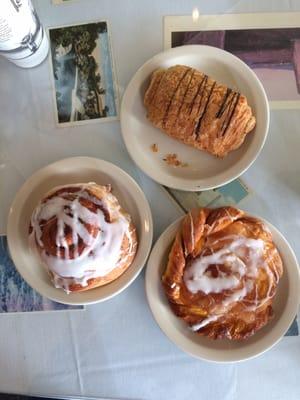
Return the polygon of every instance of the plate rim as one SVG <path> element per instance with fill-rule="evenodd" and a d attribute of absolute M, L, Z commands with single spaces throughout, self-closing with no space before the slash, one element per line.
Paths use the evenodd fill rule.
<path fill-rule="evenodd" d="M 122 98 L 120 110 L 120 117 L 121 133 L 127 150 L 131 158 L 137 167 L 141 169 L 145 174 L 159 184 L 178 190 L 193 191 L 203 191 L 210 190 L 229 183 L 238 178 L 250 168 L 259 156 L 264 146 L 268 136 L 270 125 L 270 111 L 269 102 L 264 88 L 261 82 L 249 66 L 236 56 L 225 50 L 213 46 L 193 44 L 176 47 L 162 51 L 154 55 L 139 67 L 134 74 L 127 85 Z M 210 49 L 208 50 L 226 54 L 226 57 L 232 58 L 237 63 L 245 68 L 255 81 L 260 90 L 260 94 L 264 107 L 266 117 L 264 133 L 262 137 L 258 148 L 251 160 L 230 177 L 224 179 L 220 179 L 216 182 L 209 184 L 202 184 L 203 179 L 186 179 L 182 177 L 172 177 L 172 180 L 168 179 L 161 179 L 161 173 L 153 174 L 153 170 L 151 167 L 146 168 L 136 159 L 135 154 L 131 147 L 129 137 L 130 137 L 129 133 L 126 133 L 127 129 L 125 120 L 126 116 L 125 105 L 126 99 L 129 95 L 129 91 L 137 76 L 146 67 L 158 58 L 162 57 L 164 55 L 188 52 L 190 50 L 197 52 L 198 50 L 200 52 L 206 49 Z M 223 175 L 223 172 L 217 174 L 217 176 Z M 215 179 L 215 177 L 210 177 L 209 180 Z"/>
<path fill-rule="evenodd" d="M 229 364 L 246 361 L 258 357 L 274 347 L 284 336 L 292 323 L 298 311 L 300 303 L 300 290 L 296 293 L 297 297 L 295 300 L 295 312 L 289 319 L 289 323 L 285 329 L 284 333 L 278 337 L 269 345 L 265 348 L 251 355 L 244 357 L 237 357 L 226 360 L 201 355 L 193 353 L 193 351 L 189 350 L 185 344 L 189 339 L 187 338 L 183 341 L 175 338 L 176 335 L 170 337 L 165 328 L 160 325 L 157 316 L 158 312 L 155 309 L 155 307 L 152 302 L 150 283 L 150 272 L 148 271 L 155 269 L 155 263 L 158 267 L 160 260 L 156 259 L 153 261 L 153 255 L 159 247 L 160 243 L 166 235 L 173 231 L 174 231 L 174 236 L 172 235 L 172 243 L 175 237 L 175 235 L 180 224 L 185 215 L 183 215 L 170 224 L 160 235 L 153 246 L 147 263 L 145 275 L 145 289 L 147 301 L 153 318 L 162 333 L 177 347 L 185 353 L 197 359 L 218 364 Z M 296 256 L 290 244 L 283 234 L 272 224 L 265 219 L 254 214 L 245 212 L 248 215 L 257 218 L 264 222 L 271 231 L 272 235 L 274 231 L 284 245 L 293 260 L 294 275 L 289 274 L 293 279 L 297 277 L 297 287 L 300 289 L 300 267 Z M 171 307 L 168 307 L 168 313 L 172 313 Z M 292 269 L 285 269 L 288 271 Z"/>
<path fill-rule="evenodd" d="M 73 305 L 85 305 L 94 304 L 106 301 L 116 296 L 126 289 L 130 284 L 134 282 L 146 265 L 148 257 L 150 253 L 153 241 L 153 219 L 151 209 L 147 198 L 139 185 L 128 173 L 118 166 L 108 161 L 94 157 L 82 156 L 76 156 L 74 157 L 68 157 L 48 164 L 37 170 L 26 179 L 15 195 L 13 200 L 10 206 L 7 221 L 7 233 L 6 233 L 9 252 L 16 269 L 26 283 L 33 289 L 41 295 L 51 300 L 62 304 Z M 35 181 L 39 176 L 44 174 L 48 169 L 61 164 L 72 162 L 72 161 L 84 163 L 94 163 L 114 169 L 114 171 L 120 173 L 132 184 L 142 197 L 144 201 L 143 207 L 145 215 L 149 224 L 149 228 L 148 232 L 144 232 L 146 245 L 144 253 L 141 257 L 141 261 L 134 274 L 121 287 L 105 297 L 99 299 L 78 301 L 76 300 L 71 300 L 72 293 L 66 295 L 66 300 L 57 299 L 56 297 L 45 293 L 38 287 L 29 280 L 24 276 L 23 269 L 18 266 L 13 256 L 14 250 L 13 239 L 14 241 L 13 227 L 12 225 L 14 221 L 13 218 L 15 214 L 13 210 L 18 204 L 23 204 L 26 199 L 22 200 L 22 195 L 32 181 Z M 79 293 L 84 297 L 85 293 L 84 291 Z M 102 288 L 100 287 L 93 289 L 98 291 Z M 101 172 L 104 169 L 97 169 Z M 36 183 L 33 187 L 37 187 Z M 109 169 L 105 171 L 106 173 Z"/>

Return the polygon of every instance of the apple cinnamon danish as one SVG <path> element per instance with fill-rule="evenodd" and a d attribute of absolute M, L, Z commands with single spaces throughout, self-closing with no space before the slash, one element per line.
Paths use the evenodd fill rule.
<path fill-rule="evenodd" d="M 144 97 L 144 104 L 147 110 L 147 116 L 152 124 L 170 136 L 198 149 L 204 150 L 218 157 L 224 157 L 231 151 L 240 147 L 244 141 L 247 134 L 254 129 L 256 122 L 255 118 L 245 96 L 217 82 L 203 73 L 193 68 L 182 65 L 178 65 L 165 69 L 157 69 L 152 74 L 149 86 Z"/>
<path fill-rule="evenodd" d="M 55 188 L 44 197 L 34 210 L 31 219 L 29 231 L 30 246 L 37 252 L 48 272 L 55 286 L 63 289 L 67 292 L 72 292 L 88 290 L 108 283 L 116 279 L 127 270 L 133 261 L 137 247 L 137 238 L 136 231 L 129 214 L 122 209 L 117 199 L 111 192 L 110 186 L 101 186 L 94 183 L 86 184 L 72 184 Z"/>
<path fill-rule="evenodd" d="M 272 303 L 279 280 L 283 272 L 283 266 L 281 258 L 268 229 L 261 220 L 246 215 L 243 211 L 230 207 L 225 207 L 217 209 L 194 209 L 184 217 L 170 252 L 168 263 L 162 277 L 162 283 L 170 305 L 174 313 L 185 321 L 193 331 L 211 338 L 245 339 L 252 335 L 269 321 L 273 314 Z"/>

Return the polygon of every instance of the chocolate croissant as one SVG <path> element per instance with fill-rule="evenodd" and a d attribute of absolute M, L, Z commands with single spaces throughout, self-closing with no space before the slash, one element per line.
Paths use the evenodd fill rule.
<path fill-rule="evenodd" d="M 147 116 L 153 125 L 172 137 L 198 149 L 204 150 L 218 157 L 224 157 L 231 151 L 240 147 L 244 141 L 247 134 L 254 129 L 256 122 L 255 118 L 245 96 L 217 82 L 203 73 L 187 66 L 177 65 L 166 69 L 159 69 L 153 72 L 149 86 L 144 97 L 144 104 L 147 110 Z"/>
<path fill-rule="evenodd" d="M 36 251 L 56 287 L 61 288 L 68 292 L 85 291 L 106 284 L 116 279 L 127 270 L 133 261 L 137 247 L 137 240 L 136 231 L 129 214 L 121 208 L 116 197 L 112 195 L 110 186 L 101 186 L 94 183 L 86 184 L 72 184 L 55 188 L 44 197 L 34 210 L 31 219 L 29 231 L 29 239 L 31 248 Z"/>
<path fill-rule="evenodd" d="M 164 290 L 174 313 L 185 321 L 194 332 L 215 339 L 223 338 L 234 339 L 244 339 L 249 337 L 266 324 L 272 316 L 272 303 L 283 268 L 282 261 L 278 251 L 273 242 L 271 234 L 262 221 L 247 215 L 242 211 L 231 207 L 224 207 L 217 209 L 194 209 L 185 216 L 177 234 L 169 255 L 168 263 L 162 277 L 162 282 Z"/>

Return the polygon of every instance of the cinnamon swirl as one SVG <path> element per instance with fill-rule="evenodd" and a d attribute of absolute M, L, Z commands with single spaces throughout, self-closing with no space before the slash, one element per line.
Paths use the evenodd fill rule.
<path fill-rule="evenodd" d="M 64 289 L 67 293 L 86 290 L 106 284 L 116 279 L 129 268 L 134 258 L 137 248 L 137 240 L 136 231 L 129 214 L 122 209 L 117 199 L 111 192 L 110 186 L 101 186 L 94 183 L 74 184 L 54 188 L 40 202 L 34 210 L 31 219 L 29 230 L 29 239 L 31 248 L 37 252 L 48 272 L 55 287 Z"/>
<path fill-rule="evenodd" d="M 272 303 L 279 280 L 283 272 L 283 267 L 281 258 L 268 229 L 262 221 L 247 215 L 242 211 L 231 207 L 224 207 L 217 209 L 195 209 L 188 213 L 184 218 L 170 252 L 168 263 L 162 277 L 163 286 L 171 307 L 175 314 L 186 322 L 194 332 L 213 338 L 244 339 L 252 335 L 269 321 L 273 314 Z"/>

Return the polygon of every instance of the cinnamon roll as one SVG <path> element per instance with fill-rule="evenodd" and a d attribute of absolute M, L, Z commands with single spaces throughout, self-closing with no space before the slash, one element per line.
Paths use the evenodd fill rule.
<path fill-rule="evenodd" d="M 38 253 L 52 280 L 55 287 L 63 289 L 67 292 L 83 291 L 104 285 L 116 279 L 129 268 L 134 258 L 137 248 L 137 238 L 136 231 L 129 214 L 122 209 L 117 199 L 111 192 L 110 186 L 101 186 L 94 183 L 74 184 L 53 188 L 40 202 L 34 210 L 31 219 L 29 230 L 29 240 L 31 248 Z"/>
<path fill-rule="evenodd" d="M 166 69 L 159 69 L 153 72 L 149 86 L 144 97 L 144 104 L 147 110 L 147 116 L 152 124 L 170 136 L 198 149 L 206 151 L 218 157 L 224 157 L 230 152 L 240 147 L 244 141 L 247 134 L 254 129 L 256 122 L 255 118 L 245 96 L 217 82 L 203 73 L 187 66 L 177 65 Z"/>
<path fill-rule="evenodd" d="M 273 314 L 272 303 L 283 268 L 282 260 L 274 243 L 270 232 L 263 222 L 246 214 L 242 211 L 231 207 L 224 207 L 217 209 L 195 209 L 188 213 L 184 218 L 171 249 L 167 265 L 162 277 L 162 282 L 164 290 L 174 313 L 185 321 L 193 331 L 211 338 L 246 339 L 268 323 Z"/>

